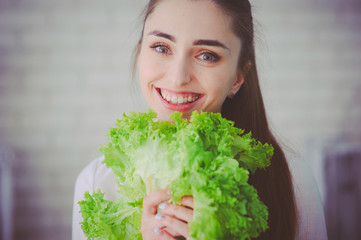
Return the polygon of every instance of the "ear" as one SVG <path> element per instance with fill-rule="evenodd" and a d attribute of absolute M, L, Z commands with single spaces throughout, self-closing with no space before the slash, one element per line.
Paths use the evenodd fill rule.
<path fill-rule="evenodd" d="M 134 66 L 137 65 L 138 65 L 139 53 L 140 55 L 141 47 L 141 43 L 142 43 L 140 39 L 137 44 L 136 49 L 135 49 L 133 57 L 134 57 Z"/>
<path fill-rule="evenodd" d="M 244 68 L 243 71 L 238 71 L 237 76 L 234 82 L 233 83 L 231 88 L 228 94 L 229 99 L 230 98 L 233 98 L 239 90 L 244 82 L 245 77 L 247 74 L 251 67 L 251 62 L 247 62 L 247 63 Z"/>
<path fill-rule="evenodd" d="M 141 46 L 141 40 L 139 40 L 137 44 L 137 50 L 139 53 Z"/>
<path fill-rule="evenodd" d="M 239 71 L 237 74 L 237 76 L 231 87 L 231 88 L 228 93 L 227 96 L 232 99 L 237 92 L 238 92 L 244 81 L 244 79 L 243 72 Z"/>
<path fill-rule="evenodd" d="M 136 51 L 135 49 L 136 53 L 135 56 L 138 57 L 140 53 L 141 49 L 142 42 L 143 41 L 139 40 L 136 47 Z"/>

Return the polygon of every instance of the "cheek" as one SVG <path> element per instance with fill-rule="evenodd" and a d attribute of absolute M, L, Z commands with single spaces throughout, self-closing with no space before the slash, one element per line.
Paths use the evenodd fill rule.
<path fill-rule="evenodd" d="M 137 65 L 139 76 L 139 80 L 141 89 L 143 93 L 148 102 L 149 93 L 150 95 L 149 89 L 149 85 L 151 81 L 152 77 L 151 79 L 152 70 L 150 65 L 149 67 L 149 61 L 147 61 L 144 55 L 145 54 L 140 54 L 138 58 Z"/>
<path fill-rule="evenodd" d="M 160 64 L 149 53 L 145 52 L 143 53 L 141 52 L 138 58 L 137 65 L 141 84 L 148 84 L 155 80 L 157 80 L 164 70 L 165 69 L 162 64 Z"/>
<path fill-rule="evenodd" d="M 151 67 L 149 65 L 149 61 L 146 60 L 146 58 L 145 54 L 141 53 L 139 54 L 137 65 L 138 63 L 138 69 L 140 77 L 140 81 L 143 82 L 144 82 L 144 80 L 150 73 Z"/>
<path fill-rule="evenodd" d="M 215 97 L 219 96 L 221 99 L 222 97 L 221 96 L 227 96 L 228 93 L 231 88 L 232 84 L 235 79 L 235 78 L 234 74 L 231 74 L 230 70 L 226 68 L 221 68 L 219 69 L 215 69 L 214 71 L 210 71 L 206 74 L 204 73 L 200 74 L 200 76 L 202 80 L 202 84 L 206 90 L 207 89 L 208 89 L 208 93 Z"/>

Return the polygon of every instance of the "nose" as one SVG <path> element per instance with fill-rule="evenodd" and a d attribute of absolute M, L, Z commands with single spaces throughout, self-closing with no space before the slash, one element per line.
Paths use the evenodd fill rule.
<path fill-rule="evenodd" d="M 191 67 L 191 62 L 184 53 L 174 58 L 169 67 L 168 72 L 169 81 L 173 84 L 174 87 L 181 87 L 186 85 L 190 82 L 192 78 Z"/>

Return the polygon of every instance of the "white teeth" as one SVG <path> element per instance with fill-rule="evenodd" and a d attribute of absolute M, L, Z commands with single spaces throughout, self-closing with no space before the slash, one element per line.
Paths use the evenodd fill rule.
<path fill-rule="evenodd" d="M 177 104 L 178 100 L 179 99 L 175 96 L 172 96 L 171 100 L 173 104 Z"/>
<path fill-rule="evenodd" d="M 163 93 L 161 90 L 160 92 L 160 96 L 161 94 L 162 98 L 169 102 L 173 104 L 179 105 L 185 103 L 191 103 L 199 99 L 199 96 L 192 96 L 184 97 L 180 96 L 178 97 L 174 95 L 175 96 L 171 96 L 166 93 Z"/>

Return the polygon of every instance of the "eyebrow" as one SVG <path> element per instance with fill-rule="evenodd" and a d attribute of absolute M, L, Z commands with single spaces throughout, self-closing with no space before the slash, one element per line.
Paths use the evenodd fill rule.
<path fill-rule="evenodd" d="M 176 42 L 175 37 L 169 34 L 163 32 L 157 31 L 159 30 L 155 30 L 151 32 L 147 35 L 152 35 L 165 38 L 171 41 Z"/>
<path fill-rule="evenodd" d="M 197 45 L 197 46 L 201 45 L 210 46 L 220 47 L 226 49 L 226 50 L 230 50 L 226 45 L 217 40 L 213 40 L 201 39 L 199 40 L 195 40 L 193 43 L 193 45 Z M 173 36 L 169 34 L 156 30 L 152 31 L 147 35 L 152 35 L 160 37 L 165 38 L 173 42 L 176 42 L 176 38 Z"/>
<path fill-rule="evenodd" d="M 227 50 L 230 50 L 226 45 L 216 40 L 206 40 L 200 39 L 202 40 L 195 40 L 193 43 L 193 45 L 201 45 L 212 46 L 219 47 L 223 48 Z"/>

